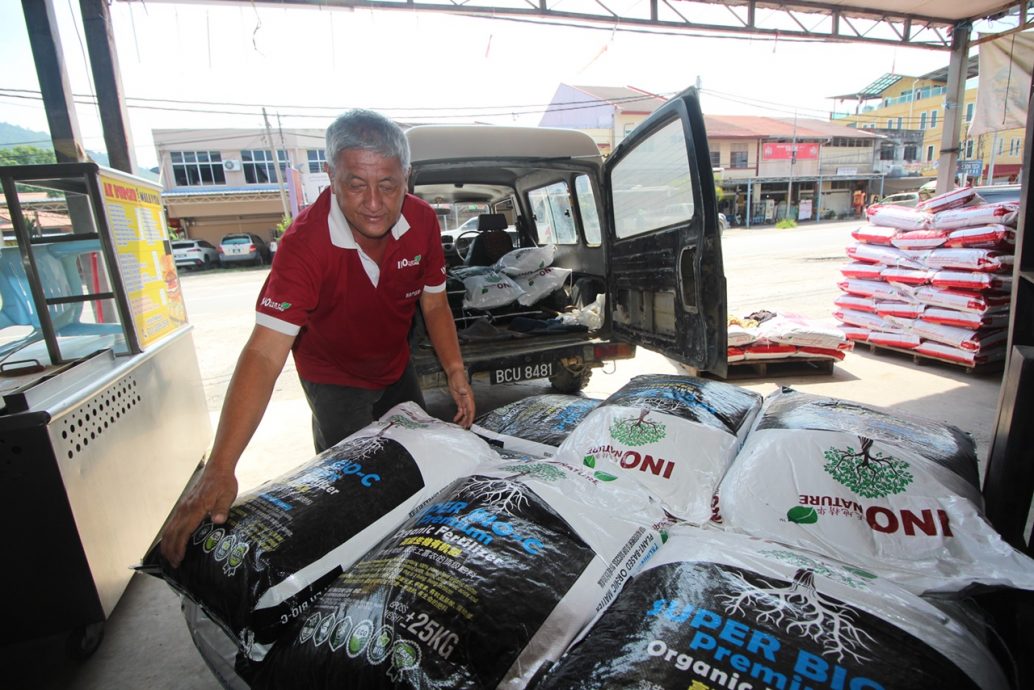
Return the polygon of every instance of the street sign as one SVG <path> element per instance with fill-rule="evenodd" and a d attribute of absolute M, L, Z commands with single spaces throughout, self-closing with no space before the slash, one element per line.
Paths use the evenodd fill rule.
<path fill-rule="evenodd" d="M 970 177 L 977 177 L 981 175 L 983 168 L 983 163 L 982 159 L 973 159 L 969 160 L 957 160 L 957 173 L 966 175 Z"/>

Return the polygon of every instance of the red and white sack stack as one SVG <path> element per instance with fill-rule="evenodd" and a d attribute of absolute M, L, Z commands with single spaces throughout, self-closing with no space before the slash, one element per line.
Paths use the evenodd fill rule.
<path fill-rule="evenodd" d="M 854 343 L 834 325 L 829 325 L 792 313 L 760 312 L 766 314 L 766 318 L 755 325 L 751 316 L 744 319 L 730 319 L 728 341 L 727 362 L 732 363 L 743 361 L 776 360 L 799 358 L 843 360 L 846 352 L 853 349 Z"/>
<path fill-rule="evenodd" d="M 1015 235 L 1018 206 L 1016 202 L 987 203 L 969 187 L 931 198 L 916 208 L 875 205 L 868 210 L 869 223 L 851 233 L 857 243 L 846 248 L 852 262 L 840 268 L 844 277 L 834 313 L 848 339 L 906 350 L 934 358 L 970 366 L 1003 360 L 1009 314 Z"/>

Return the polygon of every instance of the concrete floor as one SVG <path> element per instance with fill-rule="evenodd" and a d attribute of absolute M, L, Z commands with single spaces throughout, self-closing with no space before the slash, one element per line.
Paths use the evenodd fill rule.
<path fill-rule="evenodd" d="M 15 688 L 88 690 L 210 688 L 219 687 L 193 645 L 179 610 L 179 600 L 162 581 L 136 574 L 105 626 L 105 639 L 96 654 L 84 663 L 74 663 L 65 656 L 63 635 L 0 647 L 0 688 Z M 1001 374 L 969 374 L 959 367 L 934 363 L 914 364 L 911 358 L 893 353 L 876 354 L 859 349 L 836 366 L 832 375 L 808 376 L 770 376 L 767 380 L 749 379 L 731 381 L 764 394 L 786 384 L 804 391 L 868 403 L 955 424 L 975 437 L 981 459 L 986 456 L 993 431 Z M 237 469 L 242 491 L 312 457 L 308 411 L 293 371 L 284 371 L 264 421 Z M 205 357 L 235 357 L 240 345 L 229 338 L 245 338 L 250 328 L 218 319 L 209 324 L 202 305 L 201 286 L 212 281 L 244 280 L 242 292 L 251 301 L 265 270 L 239 274 L 185 276 L 184 285 L 203 373 L 210 364 Z M 584 395 L 602 399 L 636 375 L 644 373 L 683 373 L 682 367 L 661 356 L 641 350 L 638 357 L 595 372 Z M 743 299 L 741 285 L 766 282 L 758 279 L 757 265 L 726 259 L 731 315 L 740 313 L 734 294 L 745 307 L 772 307 L 758 298 Z M 480 384 L 474 389 L 482 412 L 515 399 L 550 391 L 540 382 L 491 387 Z M 214 427 L 227 377 L 221 374 L 206 379 Z M 451 418 L 453 411 L 447 396 L 438 392 L 428 395 L 429 412 L 442 418 Z M 757 245 L 756 237 L 733 230 L 723 239 L 728 257 L 734 256 L 738 241 Z M 809 294 L 805 297 L 819 305 L 830 305 L 837 289 L 831 279 L 821 295 Z M 838 252 L 827 266 L 833 273 L 843 258 Z M 251 311 L 244 309 L 242 318 L 247 325 Z M 795 308 L 807 314 L 808 308 Z"/>

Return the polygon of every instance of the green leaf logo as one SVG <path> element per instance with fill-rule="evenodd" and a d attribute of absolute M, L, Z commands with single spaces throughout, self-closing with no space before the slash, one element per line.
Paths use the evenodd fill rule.
<path fill-rule="evenodd" d="M 599 480 L 605 482 L 613 481 L 617 479 L 617 477 L 613 475 L 600 471 L 595 471 L 594 476 Z"/>
<path fill-rule="evenodd" d="M 787 511 L 787 519 L 791 522 L 797 524 L 815 524 L 818 520 L 818 514 L 814 508 L 802 506 L 796 506 Z"/>
<path fill-rule="evenodd" d="M 291 307 L 291 303 L 287 302 L 282 302 L 280 306 L 281 306 L 281 310 L 285 311 Z"/>
<path fill-rule="evenodd" d="M 588 455 L 583 458 L 583 463 L 590 468 L 594 468 L 596 465 L 596 461 L 594 455 Z"/>

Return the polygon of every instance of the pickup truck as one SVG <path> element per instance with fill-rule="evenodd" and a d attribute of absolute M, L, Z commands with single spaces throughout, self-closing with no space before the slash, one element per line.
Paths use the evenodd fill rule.
<path fill-rule="evenodd" d="M 483 126 L 417 126 L 407 131 L 412 153 L 410 192 L 433 204 L 477 203 L 490 209 L 498 227 L 473 230 L 474 242 L 509 228 L 509 242 L 501 242 L 501 254 L 514 248 L 514 229 L 518 248 L 552 245 L 556 250 L 552 265 L 572 271 L 566 285 L 547 299 L 531 305 L 479 310 L 464 306 L 464 284 L 451 276 L 447 286 L 465 362 L 472 380 L 500 384 L 547 377 L 558 392 L 573 393 L 586 386 L 593 369 L 613 360 L 634 357 L 636 344 L 658 352 L 697 370 L 726 374 L 726 295 L 714 185 L 703 121 L 695 89 L 688 89 L 661 107 L 615 148 L 605 162 L 591 137 L 577 130 Z M 515 335 L 510 327 L 518 316 L 544 323 L 564 310 L 592 305 L 603 294 L 602 327 L 586 332 L 536 331 Z M 411 336 L 412 360 L 425 390 L 447 383 L 418 317 Z M 456 252 L 460 237 L 442 236 L 451 270 L 473 264 L 488 265 L 500 256 L 473 258 L 474 251 Z M 477 323 L 493 338 L 467 338 L 468 328 Z"/>

